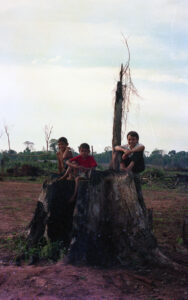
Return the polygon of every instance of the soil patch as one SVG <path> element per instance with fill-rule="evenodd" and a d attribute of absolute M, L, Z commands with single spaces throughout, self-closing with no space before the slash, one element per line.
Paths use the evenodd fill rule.
<path fill-rule="evenodd" d="M 75 300 L 79 299 L 84 300 L 99 300 L 104 299 L 108 300 L 133 299 L 177 299 L 188 299 L 188 275 L 168 269 L 153 267 L 148 269 L 143 267 L 142 269 L 135 271 L 122 268 L 108 269 L 89 267 L 82 267 L 67 265 L 61 261 L 57 263 L 41 263 L 36 266 L 29 266 L 25 264 L 20 267 L 15 266 L 14 261 L 14 250 L 7 248 L 6 240 L 22 232 L 31 220 L 41 188 L 41 184 L 33 183 L 9 182 L 0 182 L 0 237 L 1 241 L 0 250 L 0 300 L 33 300 L 31 299 L 49 300 L 70 299 Z M 145 190 L 144 195 L 147 207 L 153 209 L 154 227 L 154 233 L 163 252 L 178 262 L 188 266 L 188 250 L 182 245 L 182 224 L 184 216 L 188 214 L 188 196 L 183 193 L 179 193 L 174 190 L 159 191 Z"/>

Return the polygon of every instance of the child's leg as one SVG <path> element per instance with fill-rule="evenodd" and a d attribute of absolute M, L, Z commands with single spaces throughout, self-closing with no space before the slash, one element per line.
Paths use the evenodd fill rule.
<path fill-rule="evenodd" d="M 74 193 L 70 200 L 68 201 L 70 202 L 74 202 L 75 199 L 77 194 L 78 189 L 78 185 L 80 178 L 80 176 L 77 176 L 75 179 L 75 188 Z"/>
<path fill-rule="evenodd" d="M 73 180 L 77 175 L 78 177 L 78 169 L 74 168 L 71 168 L 70 173 L 69 171 L 69 175 L 67 179 L 68 180 Z M 72 164 L 77 165 L 79 164 L 75 162 L 71 162 L 73 163 Z"/>
<path fill-rule="evenodd" d="M 120 165 L 120 170 L 123 171 L 125 170 L 125 166 L 124 162 L 121 162 Z"/>
<path fill-rule="evenodd" d="M 112 152 L 112 159 L 110 163 L 110 169 L 115 169 L 113 170 L 118 169 L 119 171 L 120 164 L 122 160 L 122 156 L 123 152 L 121 151 L 116 151 Z"/>
<path fill-rule="evenodd" d="M 117 151 L 113 151 L 112 154 L 112 160 L 110 162 L 109 168 L 111 169 L 115 169 L 115 164 L 117 157 Z"/>
<path fill-rule="evenodd" d="M 66 179 L 67 175 L 68 177 L 71 172 L 71 169 L 73 169 L 69 166 L 64 175 L 59 178 L 58 180 L 62 180 Z"/>
<path fill-rule="evenodd" d="M 128 159 L 122 159 L 120 163 L 120 170 L 123 171 L 128 171 L 125 169 L 129 166 L 130 162 Z"/>
<path fill-rule="evenodd" d="M 70 180 L 71 179 L 73 179 L 75 174 L 77 174 L 78 170 L 75 168 L 69 166 L 66 172 L 59 180 L 63 180 L 66 179 L 66 178 Z M 79 165 L 75 162 L 73 162 L 74 165 Z"/>

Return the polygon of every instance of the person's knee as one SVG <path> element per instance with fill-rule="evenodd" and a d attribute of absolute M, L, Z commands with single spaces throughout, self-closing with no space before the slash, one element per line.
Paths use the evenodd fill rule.
<path fill-rule="evenodd" d="M 78 183 L 81 177 L 79 176 L 78 175 L 75 179 L 75 182 Z"/>

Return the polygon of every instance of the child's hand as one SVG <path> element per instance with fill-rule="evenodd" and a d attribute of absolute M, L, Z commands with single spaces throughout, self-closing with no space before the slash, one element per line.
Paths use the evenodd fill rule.
<path fill-rule="evenodd" d="M 132 152 L 132 151 L 127 149 L 127 150 L 124 151 L 124 154 L 127 156 L 131 154 Z"/>
<path fill-rule="evenodd" d="M 122 159 L 125 160 L 126 159 L 128 155 L 124 153 L 122 156 Z"/>
<path fill-rule="evenodd" d="M 130 150 L 125 150 L 122 156 L 122 159 L 126 159 L 128 155 L 129 155 L 133 152 Z"/>

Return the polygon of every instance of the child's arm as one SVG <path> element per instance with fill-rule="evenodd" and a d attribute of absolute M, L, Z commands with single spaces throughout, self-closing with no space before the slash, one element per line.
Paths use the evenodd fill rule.
<path fill-rule="evenodd" d="M 116 151 L 120 151 L 125 152 L 126 150 L 124 147 L 120 146 L 115 146 L 114 149 Z"/>
<path fill-rule="evenodd" d="M 63 170 L 63 167 L 62 162 L 59 156 L 59 153 L 57 153 L 58 165 L 58 169 L 60 174 Z"/>
<path fill-rule="evenodd" d="M 63 154 L 63 159 L 70 158 L 72 158 L 72 153 L 70 147 L 67 147 Z"/>
<path fill-rule="evenodd" d="M 77 169 L 83 169 L 83 167 L 77 164 L 77 162 L 76 164 L 74 160 L 72 163 L 69 159 L 66 163 L 69 167 Z"/>
<path fill-rule="evenodd" d="M 122 152 L 124 152 L 122 156 L 122 159 L 126 159 L 125 158 L 132 153 L 144 151 L 145 147 L 144 145 L 139 145 L 135 147 L 134 148 L 129 150 L 130 149 L 124 149 L 124 151 Z"/>
<path fill-rule="evenodd" d="M 66 170 L 65 174 L 58 179 L 60 181 L 66 179 L 66 177 L 70 175 L 73 168 L 74 169 L 79 169 L 80 167 L 76 161 L 71 162 L 69 159 L 66 163 L 68 166 L 67 170 Z"/>
<path fill-rule="evenodd" d="M 134 147 L 134 148 L 130 150 L 131 152 L 129 153 L 139 152 L 144 151 L 145 147 L 145 146 L 141 144 Z"/>
<path fill-rule="evenodd" d="M 129 151 L 129 153 L 140 152 L 140 151 L 144 151 L 145 147 L 144 145 L 137 145 L 137 146 L 130 150 L 126 149 L 122 146 L 115 146 L 115 151 L 120 151 L 124 152 L 124 153 Z"/>

